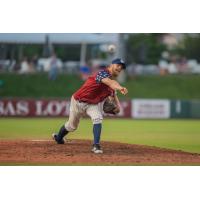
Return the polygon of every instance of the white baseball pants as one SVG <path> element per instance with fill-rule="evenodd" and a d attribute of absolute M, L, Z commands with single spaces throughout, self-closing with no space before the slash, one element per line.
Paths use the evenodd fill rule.
<path fill-rule="evenodd" d="M 81 117 L 88 115 L 91 119 L 93 124 L 97 124 L 102 123 L 103 117 L 103 105 L 104 101 L 97 104 L 89 104 L 84 102 L 80 102 L 74 99 L 73 95 L 71 98 L 70 108 L 70 112 L 68 121 L 65 123 L 65 127 L 69 132 L 73 132 L 74 131 L 78 128 L 79 122 Z"/>

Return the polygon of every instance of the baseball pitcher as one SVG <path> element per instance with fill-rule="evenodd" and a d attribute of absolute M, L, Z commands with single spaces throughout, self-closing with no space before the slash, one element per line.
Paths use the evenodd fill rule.
<path fill-rule="evenodd" d="M 64 138 L 68 133 L 76 130 L 79 124 L 80 118 L 85 115 L 87 115 L 91 118 L 93 125 L 93 134 L 94 138 L 92 150 L 93 153 L 104 153 L 100 145 L 100 140 L 102 125 L 103 116 L 103 112 L 107 112 L 108 109 L 108 113 L 116 114 L 120 112 L 120 105 L 119 100 L 117 96 L 117 91 L 121 92 L 125 96 L 128 92 L 128 90 L 120 85 L 115 79 L 119 75 L 121 71 L 126 69 L 126 63 L 121 59 L 118 58 L 113 60 L 109 66 L 95 74 L 89 77 L 79 90 L 74 93 L 71 98 L 69 119 L 60 129 L 58 133 L 54 133 L 52 136 L 57 144 L 64 144 Z M 112 101 L 114 102 L 110 104 L 107 100 Z"/>

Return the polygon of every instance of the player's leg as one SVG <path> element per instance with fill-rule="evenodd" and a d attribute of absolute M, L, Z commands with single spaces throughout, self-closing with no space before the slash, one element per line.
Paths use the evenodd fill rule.
<path fill-rule="evenodd" d="M 64 125 L 60 128 L 60 129 L 58 133 L 59 134 L 55 134 L 54 132 L 53 136 L 54 140 L 59 144 L 64 144 L 64 139 L 63 138 L 67 135 L 69 131 L 66 129 Z"/>
<path fill-rule="evenodd" d="M 79 124 L 80 118 L 81 118 L 81 114 L 78 111 L 77 107 L 77 103 L 72 96 L 70 106 L 70 112 L 68 121 L 61 127 L 58 133 L 59 134 L 53 134 L 53 136 L 55 140 L 58 144 L 64 144 L 64 140 L 63 138 L 70 132 L 72 132 L 76 130 Z"/>
<path fill-rule="evenodd" d="M 70 111 L 69 119 L 68 120 L 65 124 L 64 126 L 67 131 L 70 132 L 74 132 L 78 127 L 80 120 L 80 119 L 82 116 L 80 113 L 72 111 Z"/>
<path fill-rule="evenodd" d="M 103 152 L 100 146 L 101 133 L 102 127 L 103 113 L 102 115 L 101 105 L 99 104 L 95 104 L 97 105 L 91 105 L 87 108 L 86 112 L 90 117 L 92 121 L 93 125 L 93 133 L 94 139 L 92 151 L 95 153 L 103 153 Z"/>

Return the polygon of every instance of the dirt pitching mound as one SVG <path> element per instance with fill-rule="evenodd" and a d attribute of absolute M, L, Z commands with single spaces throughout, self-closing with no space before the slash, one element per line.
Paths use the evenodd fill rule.
<path fill-rule="evenodd" d="M 58 145 L 54 143 L 54 141 L 41 140 L 23 141 L 6 141 L 2 140 L 0 143 L 0 164 L 3 165 L 68 165 L 189 165 L 200 164 L 200 154 L 194 154 L 185 152 L 140 145 L 135 145 L 112 142 L 102 142 L 104 154 L 100 154 L 96 155 L 90 152 L 91 148 L 91 141 L 85 140 L 73 140 L 67 141 L 67 143 L 63 145 Z"/>

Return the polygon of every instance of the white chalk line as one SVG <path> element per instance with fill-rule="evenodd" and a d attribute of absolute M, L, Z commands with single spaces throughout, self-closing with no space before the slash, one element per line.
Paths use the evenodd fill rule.
<path fill-rule="evenodd" d="M 30 140 L 28 141 L 35 142 L 56 142 L 52 139 L 53 140 L 41 139 L 33 139 L 35 140 Z M 66 143 L 73 143 L 73 140 L 65 140 Z"/>
<path fill-rule="evenodd" d="M 49 142 L 54 140 L 43 140 L 39 139 L 41 140 L 31 140 L 29 141 L 36 142 Z"/>

